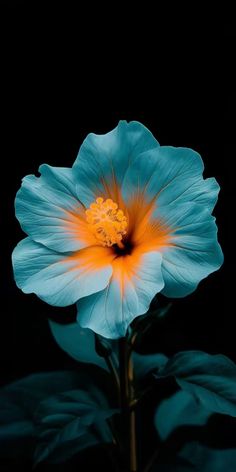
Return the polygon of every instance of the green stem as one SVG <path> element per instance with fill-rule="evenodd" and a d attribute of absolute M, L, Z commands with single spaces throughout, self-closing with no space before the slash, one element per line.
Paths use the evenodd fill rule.
<path fill-rule="evenodd" d="M 122 337 L 119 342 L 120 373 L 120 399 L 122 415 L 123 436 L 124 436 L 125 449 L 124 454 L 128 472 L 137 472 L 137 461 L 136 438 L 136 424 L 135 409 L 129 408 L 134 399 L 134 389 L 133 385 L 134 379 L 134 375 L 132 358 L 129 354 L 127 339 Z"/>

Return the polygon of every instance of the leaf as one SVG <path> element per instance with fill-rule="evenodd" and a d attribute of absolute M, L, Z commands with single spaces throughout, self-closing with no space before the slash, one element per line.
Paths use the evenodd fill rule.
<path fill-rule="evenodd" d="M 12 453 L 14 449 L 14 456 L 31 455 L 37 439 L 36 461 L 40 462 L 44 457 L 53 456 L 55 450 L 58 461 L 60 456 L 63 460 L 82 448 L 111 438 L 109 429 L 104 420 L 116 411 L 110 408 L 104 395 L 94 384 L 93 378 L 82 370 L 77 373 L 71 372 L 49 372 L 42 374 L 36 374 L 17 381 L 0 389 L 0 454 L 4 457 L 12 458 Z M 103 424 L 104 431 L 100 431 Z"/>
<path fill-rule="evenodd" d="M 108 370 L 105 360 L 101 356 L 101 352 L 97 353 L 96 349 L 94 332 L 89 329 L 81 328 L 78 323 L 74 323 L 67 325 L 61 325 L 50 320 L 49 319 L 50 328 L 55 339 L 59 346 L 72 357 L 78 361 L 95 364 L 104 369 Z M 166 363 L 168 359 L 162 354 L 154 354 L 144 355 L 133 352 L 133 356 L 134 366 L 137 378 L 142 378 L 153 370 L 158 369 Z M 101 343 L 104 350 L 108 351 L 112 348 L 114 353 L 118 356 L 118 349 L 117 342 L 113 341 L 108 343 L 107 339 L 99 337 L 100 350 L 101 348 Z"/>
<path fill-rule="evenodd" d="M 34 374 L 5 386 L 0 389 L 0 420 L 7 414 L 6 420 L 10 421 L 15 419 L 17 414 L 22 417 L 22 410 L 27 417 L 31 417 L 40 400 L 50 395 L 80 386 L 83 379 L 83 372 L 80 374 L 68 371 L 60 371 L 56 372 L 51 372 Z M 3 406 L 3 400 L 5 397 L 5 406 Z"/>
<path fill-rule="evenodd" d="M 180 390 L 169 398 L 161 402 L 157 409 L 154 419 L 154 423 L 161 439 L 162 440 L 166 440 L 176 428 L 184 426 L 201 426 L 205 424 L 212 413 L 202 407 L 200 403 L 187 391 Z"/>
<path fill-rule="evenodd" d="M 133 359 L 135 374 L 137 379 L 141 379 L 145 377 L 147 375 L 154 371 L 155 373 L 165 366 L 168 361 L 168 357 L 163 354 L 148 354 L 143 355 L 136 352 L 133 352 L 132 357 L 133 355 Z"/>
<path fill-rule="evenodd" d="M 103 336 L 96 334 L 95 335 L 95 345 L 96 353 L 100 356 L 105 358 L 111 355 L 112 351 L 112 344 L 114 344 L 114 340 L 112 343 L 112 340 L 103 337 Z"/>
<path fill-rule="evenodd" d="M 112 416 L 117 410 L 109 408 L 105 398 L 99 390 L 95 387 L 89 391 L 81 390 L 75 390 L 67 392 L 51 397 L 40 404 L 35 416 L 38 426 L 38 444 L 34 455 L 35 465 L 46 460 L 50 462 L 56 463 L 64 461 L 81 450 L 101 442 L 112 442 L 112 435 L 106 423 L 106 419 Z"/>
<path fill-rule="evenodd" d="M 49 324 L 53 335 L 57 343 L 60 347 L 62 349 L 74 359 L 80 362 L 92 363 L 106 370 L 108 370 L 105 362 L 103 358 L 98 355 L 95 348 L 95 336 L 93 331 L 89 329 L 85 328 L 81 328 L 78 323 L 73 323 L 66 325 L 62 325 L 50 320 L 49 319 Z"/>
<path fill-rule="evenodd" d="M 1 423 L 0 428 L 0 456 L 3 457 L 8 458 L 12 456 L 12 452 L 14 449 L 14 456 L 18 455 L 23 456 L 28 455 L 33 446 L 34 432 L 34 426 L 32 421 L 24 417 L 22 413 L 22 420 L 19 419 L 10 423 Z"/>
<path fill-rule="evenodd" d="M 11 457 L 14 449 L 14 456 L 30 455 L 34 444 L 35 436 L 35 426 L 33 420 L 33 414 L 39 403 L 42 399 L 57 392 L 73 388 L 78 385 L 78 375 L 71 372 L 50 372 L 42 374 L 34 374 L 5 386 L 0 389 L 0 453 L 2 457 Z"/>
<path fill-rule="evenodd" d="M 187 460 L 193 464 L 193 470 L 201 472 L 235 472 L 236 458 L 236 449 L 217 449 L 209 448 L 202 444 L 195 441 L 189 443 L 184 446 L 179 455 L 179 457 Z"/>
<path fill-rule="evenodd" d="M 161 368 L 156 374 L 156 378 L 161 378 L 169 376 L 174 376 L 177 382 L 182 389 L 188 391 L 196 397 L 206 409 L 213 412 L 230 415 L 236 417 L 236 365 L 229 359 L 222 355 L 212 355 L 199 351 L 188 351 L 178 353 L 169 360 L 166 365 Z"/>
<path fill-rule="evenodd" d="M 150 472 L 235 472 L 236 456 L 236 449 L 231 448 L 227 449 L 216 449 L 210 448 L 196 441 L 191 441 L 184 445 L 176 456 L 172 457 L 172 451 L 165 451 L 168 453 L 162 459 L 158 458 L 150 469 Z"/>

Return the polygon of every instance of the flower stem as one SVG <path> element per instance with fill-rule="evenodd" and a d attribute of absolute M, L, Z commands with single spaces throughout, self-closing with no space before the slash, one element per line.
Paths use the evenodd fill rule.
<path fill-rule="evenodd" d="M 137 472 L 137 461 L 136 438 L 136 424 L 135 409 L 130 408 L 134 398 L 133 375 L 133 366 L 132 357 L 129 355 L 127 339 L 122 337 L 119 342 L 120 371 L 120 399 L 122 415 L 122 420 L 123 432 L 125 448 L 124 455 L 127 466 L 127 472 Z"/>

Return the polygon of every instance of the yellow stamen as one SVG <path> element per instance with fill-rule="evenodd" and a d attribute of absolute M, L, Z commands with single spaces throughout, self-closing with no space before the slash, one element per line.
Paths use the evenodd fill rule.
<path fill-rule="evenodd" d="M 107 246 L 109 247 L 115 244 L 117 244 L 120 248 L 124 248 L 124 245 L 122 241 L 123 236 L 127 233 L 127 225 L 128 227 L 127 219 L 122 210 L 119 209 L 117 204 L 111 199 L 104 200 L 102 197 L 98 197 L 90 206 L 86 211 L 86 216 L 87 222 L 90 228 L 98 240 L 103 246 Z"/>

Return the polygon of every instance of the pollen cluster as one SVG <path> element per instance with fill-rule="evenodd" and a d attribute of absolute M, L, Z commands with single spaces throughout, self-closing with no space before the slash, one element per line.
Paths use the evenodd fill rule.
<path fill-rule="evenodd" d="M 105 200 L 101 197 L 99 197 L 90 206 L 86 211 L 86 219 L 90 229 L 101 244 L 109 247 L 115 244 L 121 247 L 123 246 L 122 240 L 123 236 L 127 233 L 127 225 L 128 227 L 127 219 L 122 210 L 119 209 L 117 204 L 111 199 L 107 199 Z"/>

